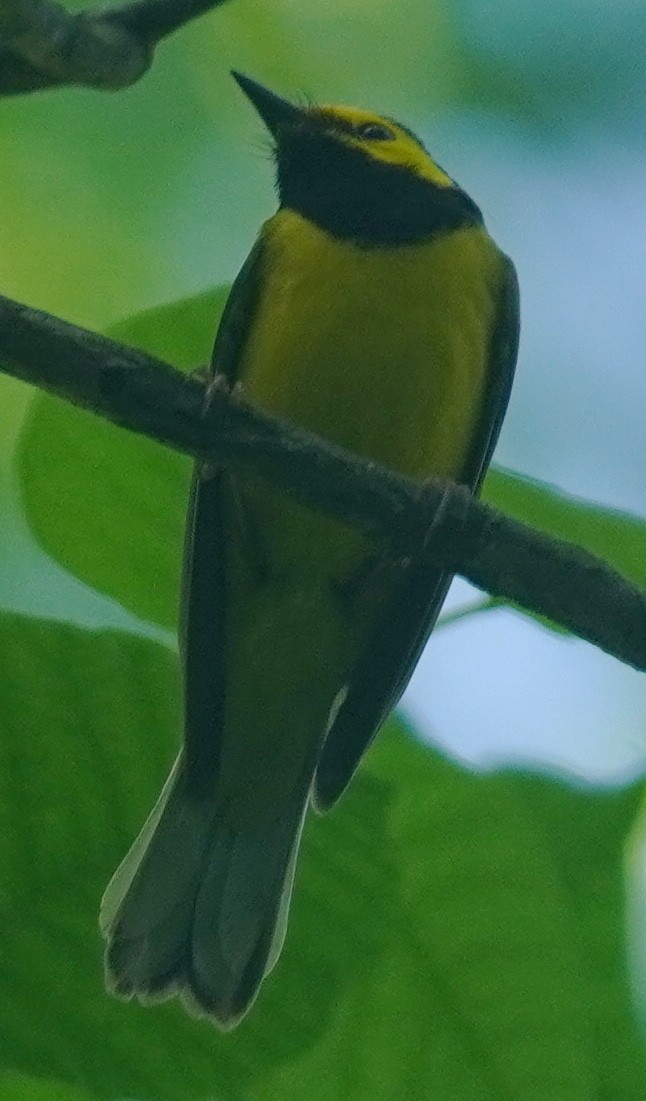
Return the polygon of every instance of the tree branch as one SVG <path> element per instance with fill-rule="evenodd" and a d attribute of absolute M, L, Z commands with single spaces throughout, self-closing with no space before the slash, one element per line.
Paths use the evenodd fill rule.
<path fill-rule="evenodd" d="M 634 586 L 603 561 L 580 548 L 531 529 L 472 497 L 465 487 L 434 481 L 422 484 L 341 449 L 215 388 L 207 401 L 205 385 L 153 357 L 0 296 L 0 369 L 91 411 L 124 428 L 138 432 L 207 463 L 223 465 L 259 478 L 287 493 L 302 504 L 389 540 L 393 553 L 424 558 L 430 570 L 441 564 L 492 595 L 544 616 L 637 669 L 646 670 L 646 592 Z"/>
<path fill-rule="evenodd" d="M 222 4 L 225 0 L 140 0 L 71 14 L 56 0 L 0 0 L 0 95 L 18 94 L 48 87 L 67 85 L 83 85 L 106 90 L 118 90 L 134 84 L 150 67 L 156 42 L 195 17 Z"/>

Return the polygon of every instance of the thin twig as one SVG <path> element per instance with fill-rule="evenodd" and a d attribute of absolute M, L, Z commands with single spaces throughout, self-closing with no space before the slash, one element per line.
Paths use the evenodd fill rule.
<path fill-rule="evenodd" d="M 120 426 L 145 435 L 208 463 L 229 466 L 277 486 L 303 504 L 356 526 L 373 536 L 387 537 L 394 554 L 422 556 L 431 566 L 439 564 L 462 576 L 495 598 L 512 602 L 549 619 L 636 668 L 646 671 L 646 593 L 626 580 L 602 560 L 580 548 L 531 529 L 472 497 L 464 487 L 433 481 L 422 484 L 349 453 L 216 390 L 206 408 L 204 384 L 139 351 L 68 324 L 49 315 L 0 297 L 0 357 L 4 371 L 98 414 Z"/>
<path fill-rule="evenodd" d="M 457 608 L 452 611 L 442 613 L 434 629 L 435 632 L 443 628 L 449 627 L 466 619 L 471 619 L 473 616 L 508 606 L 508 602 L 504 599 L 487 596 L 483 599 L 466 604 Z"/>
<path fill-rule="evenodd" d="M 82 85 L 105 90 L 118 90 L 134 84 L 149 68 L 157 42 L 195 17 L 222 4 L 225 0 L 140 0 L 71 14 L 56 0 L 0 0 L 0 95 L 11 95 L 60 85 Z"/>

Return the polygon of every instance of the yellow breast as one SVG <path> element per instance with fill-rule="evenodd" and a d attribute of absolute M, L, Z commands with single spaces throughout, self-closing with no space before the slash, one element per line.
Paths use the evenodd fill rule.
<path fill-rule="evenodd" d="M 388 249 L 365 249 L 333 238 L 291 211 L 280 211 L 263 227 L 263 293 L 243 354 L 240 376 L 247 399 L 345 447 L 412 476 L 457 476 L 462 468 L 487 385 L 489 351 L 502 270 L 500 254 L 482 227 L 469 227 L 425 244 Z"/>

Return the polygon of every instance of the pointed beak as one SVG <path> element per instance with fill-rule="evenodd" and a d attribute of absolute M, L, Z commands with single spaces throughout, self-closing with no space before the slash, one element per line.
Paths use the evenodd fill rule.
<path fill-rule="evenodd" d="M 255 108 L 272 135 L 276 138 L 278 129 L 285 124 L 297 124 L 302 118 L 303 111 L 287 101 L 282 99 L 251 78 L 232 70 L 232 76 Z"/>

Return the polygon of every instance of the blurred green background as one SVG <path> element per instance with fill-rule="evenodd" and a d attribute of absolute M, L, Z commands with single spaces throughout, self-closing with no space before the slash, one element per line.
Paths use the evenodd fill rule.
<path fill-rule="evenodd" d="M 102 885 L 142 819 L 172 757 L 177 728 L 173 620 L 187 465 L 107 431 L 0 376 L 0 599 L 6 674 L 0 740 L 6 782 L 0 908 L 5 954 L 0 966 L 4 1026 L 0 1031 L 0 1096 L 14 1099 L 155 1098 L 436 1098 L 440 1101 L 635 1101 L 646 1096 L 643 1043 L 632 1005 L 646 1004 L 646 884 L 636 819 L 640 790 L 626 786 L 646 769 L 646 679 L 603 655 L 507 609 L 466 618 L 435 633 L 403 704 L 419 731 L 445 752 L 485 773 L 461 772 L 436 752 L 421 753 L 401 731 L 378 751 L 339 817 L 312 827 L 288 950 L 252 1023 L 225 1041 L 173 1010 L 142 1010 L 110 1004 L 102 995 L 95 913 Z M 481 206 L 491 232 L 518 265 L 523 305 L 523 336 L 517 381 L 496 462 L 636 519 L 633 525 L 604 512 L 602 549 L 638 577 L 645 570 L 646 422 L 646 9 L 640 0 L 438 1 L 234 0 L 167 41 L 141 84 L 115 96 L 73 89 L 0 102 L 0 288 L 2 293 L 101 330 L 152 307 L 230 282 L 273 204 L 271 165 L 262 129 L 227 73 L 234 66 L 285 94 L 372 107 L 407 122 Z M 121 332 L 185 367 L 206 357 L 216 301 L 208 298 L 128 324 Z M 554 528 L 591 539 L 588 517 L 568 527 L 567 506 Z M 514 891 L 491 894 L 502 852 Z M 465 584 L 455 584 L 449 608 L 478 600 Z M 359 954 L 353 940 L 374 919 L 378 929 Z M 367 879 L 334 865 L 335 845 Z M 623 922 L 630 926 L 630 977 L 624 964 Z M 57 1018 L 75 1006 L 73 1037 Z M 328 924 L 321 926 L 320 901 L 332 892 Z M 530 518 L 540 511 L 527 493 L 521 509 Z M 491 493 L 511 502 L 509 487 L 494 484 Z M 60 810 L 79 801 L 77 824 Z M 466 945 L 455 932 L 466 925 L 474 936 Z M 461 842 L 447 871 L 451 837 Z"/>

